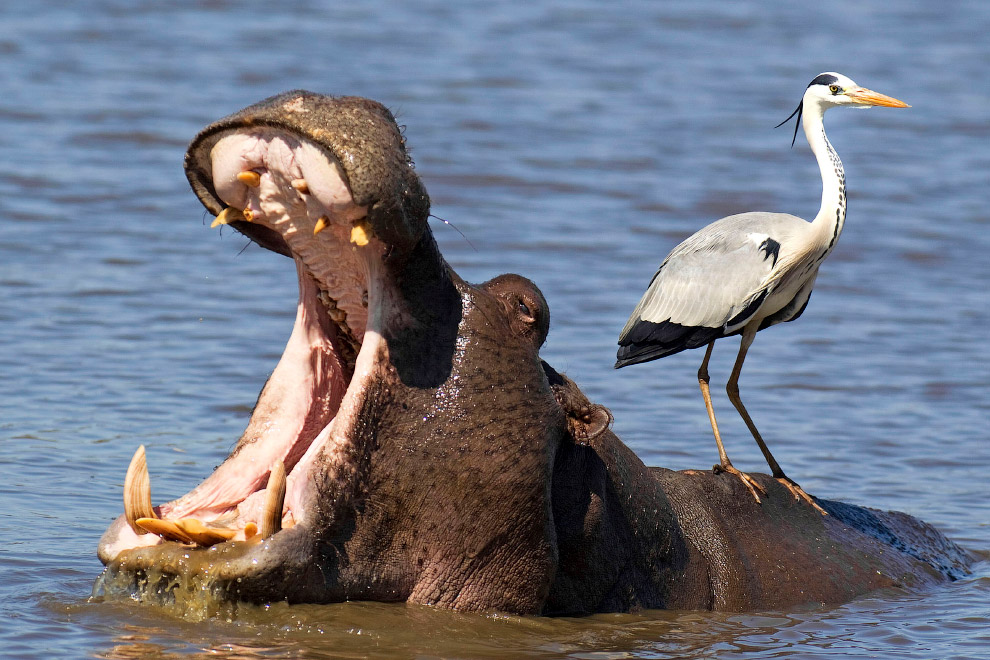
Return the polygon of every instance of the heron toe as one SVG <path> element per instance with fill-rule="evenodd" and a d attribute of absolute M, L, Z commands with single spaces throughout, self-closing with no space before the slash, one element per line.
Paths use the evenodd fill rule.
<path fill-rule="evenodd" d="M 802 489 L 798 484 L 788 477 L 782 476 L 780 477 L 775 477 L 775 479 L 791 492 L 795 499 L 799 501 L 803 500 L 817 510 L 820 514 L 824 516 L 829 514 L 815 502 L 813 498 Z"/>
<path fill-rule="evenodd" d="M 724 465 L 713 465 L 713 471 L 715 474 L 726 473 L 733 475 L 740 479 L 752 495 L 757 503 L 762 503 L 757 491 L 765 495 L 766 493 L 765 489 L 750 476 L 744 472 L 740 471 L 730 464 Z"/>

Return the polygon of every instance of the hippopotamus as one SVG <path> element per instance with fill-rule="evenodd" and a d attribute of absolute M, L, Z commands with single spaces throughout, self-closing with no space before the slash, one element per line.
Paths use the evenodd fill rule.
<path fill-rule="evenodd" d="M 349 600 L 411 602 L 459 610 L 548 615 L 619 611 L 641 608 L 760 610 L 831 606 L 886 587 L 922 588 L 965 574 L 970 557 L 930 525 L 909 516 L 818 499 L 824 517 L 767 475 L 753 476 L 767 493 L 757 504 L 738 479 L 710 470 L 674 471 L 646 466 L 612 431 L 612 414 L 539 357 L 550 326 L 548 301 L 532 281 L 509 273 L 480 284 L 467 283 L 446 263 L 427 224 L 431 203 L 391 112 L 373 100 L 290 91 L 259 102 L 212 124 L 194 138 L 184 159 L 192 190 L 212 215 L 258 244 L 293 259 L 300 287 L 296 320 L 283 355 L 261 392 L 246 430 L 227 459 L 197 487 L 175 501 L 153 505 L 144 450 L 139 448 L 126 474 L 123 513 L 103 535 L 97 553 L 106 567 L 98 589 L 119 588 L 144 599 L 167 599 L 183 588 L 222 602 L 328 603 Z"/>

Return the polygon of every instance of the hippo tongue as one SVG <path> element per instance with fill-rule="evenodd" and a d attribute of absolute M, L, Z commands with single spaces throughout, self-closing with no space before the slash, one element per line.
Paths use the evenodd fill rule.
<path fill-rule="evenodd" d="M 334 329 L 311 278 L 299 263 L 300 297 L 295 325 L 282 358 L 262 392 L 247 430 L 232 454 L 213 474 L 187 495 L 160 508 L 161 516 L 177 520 L 191 517 L 210 520 L 238 509 L 244 519 L 259 523 L 266 499 L 264 492 L 273 465 L 281 461 L 290 472 L 289 482 L 300 481 L 294 469 L 307 452 L 314 454 L 313 439 L 331 425 L 347 386 L 350 365 L 343 364 L 334 345 Z M 132 529 L 139 532 L 135 525 L 137 517 L 147 517 L 149 506 L 142 504 L 127 512 Z M 300 487 L 292 487 L 286 515 L 300 506 Z M 129 493 L 125 494 L 125 511 L 127 502 L 143 502 L 151 497 Z M 143 487 L 147 482 L 146 477 L 138 482 Z"/>

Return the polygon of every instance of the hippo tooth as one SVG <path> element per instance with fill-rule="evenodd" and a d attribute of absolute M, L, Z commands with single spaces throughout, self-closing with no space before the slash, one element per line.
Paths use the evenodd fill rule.
<path fill-rule="evenodd" d="M 242 212 L 244 220 L 248 222 L 254 222 L 254 213 L 250 209 L 246 208 Z"/>
<path fill-rule="evenodd" d="M 265 502 L 259 532 L 262 538 L 267 538 L 281 530 L 282 514 L 286 489 L 286 474 L 283 462 L 279 459 L 272 467 L 267 485 Z"/>
<path fill-rule="evenodd" d="M 145 448 L 142 444 L 137 450 L 133 456 L 125 476 L 124 489 L 124 508 L 126 520 L 132 529 L 138 534 L 144 534 L 147 532 L 136 523 L 137 519 L 153 519 L 157 518 L 153 508 L 150 491 L 150 479 L 147 467 Z"/>
<path fill-rule="evenodd" d="M 236 175 L 236 177 L 240 182 L 250 187 L 260 187 L 261 175 L 251 170 L 245 170 Z"/>
<path fill-rule="evenodd" d="M 368 232 L 365 224 L 359 222 L 354 225 L 351 230 L 350 241 L 358 246 L 366 246 L 369 242 Z"/>
<path fill-rule="evenodd" d="M 258 526 L 253 522 L 248 522 L 245 526 L 243 530 L 245 539 L 250 539 L 258 534 Z"/>
<path fill-rule="evenodd" d="M 248 220 L 243 213 L 238 209 L 231 207 L 227 207 L 220 212 L 211 224 L 211 228 L 215 228 L 219 225 L 224 225 L 234 221 Z"/>
<path fill-rule="evenodd" d="M 219 543 L 233 539 L 236 535 L 238 531 L 228 529 L 208 527 L 199 520 L 194 518 L 185 518 L 180 520 L 175 524 L 194 542 L 199 545 L 208 547 Z"/>
<path fill-rule="evenodd" d="M 167 540 L 179 541 L 186 543 L 195 543 L 190 536 L 172 520 L 165 520 L 154 518 L 140 518 L 135 521 L 137 525 L 147 531 L 158 535 Z"/>
<path fill-rule="evenodd" d="M 305 179 L 293 179 L 291 182 L 291 186 L 297 191 L 302 194 L 309 194 L 310 190 L 308 184 Z"/>
<path fill-rule="evenodd" d="M 329 218 L 324 215 L 319 218 L 316 223 L 313 230 L 313 235 L 315 236 L 328 226 L 329 222 Z"/>

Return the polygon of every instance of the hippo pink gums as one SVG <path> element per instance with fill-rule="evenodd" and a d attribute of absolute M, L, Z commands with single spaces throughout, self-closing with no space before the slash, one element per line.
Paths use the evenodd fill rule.
<path fill-rule="evenodd" d="M 722 474 L 648 468 L 611 432 L 611 414 L 539 358 L 550 325 L 548 304 L 535 284 L 517 275 L 503 275 L 481 285 L 467 284 L 444 262 L 428 226 L 429 198 L 406 153 L 404 140 L 389 111 L 373 101 L 292 91 L 260 102 L 207 127 L 191 144 L 184 163 L 192 189 L 216 219 L 294 261 L 299 283 L 298 313 L 285 352 L 263 389 L 246 430 L 229 457 L 196 488 L 175 501 L 153 506 L 143 449 L 138 451 L 126 476 L 123 515 L 103 534 L 98 552 L 110 576 L 127 581 L 133 594 L 149 599 L 168 598 L 177 577 L 196 575 L 218 601 L 321 603 L 349 600 L 407 601 L 457 609 L 552 614 L 655 608 L 745 610 L 835 604 L 888 585 L 920 587 L 966 573 L 968 555 L 928 525 L 908 516 L 817 500 L 829 515 L 821 516 L 766 475 L 754 475 L 767 492 L 757 504 L 738 479 Z"/>

